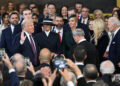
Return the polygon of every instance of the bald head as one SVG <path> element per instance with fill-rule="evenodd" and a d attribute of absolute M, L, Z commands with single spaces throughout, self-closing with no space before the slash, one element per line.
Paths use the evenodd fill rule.
<path fill-rule="evenodd" d="M 51 51 L 49 49 L 45 48 L 43 48 L 40 52 L 39 58 L 40 62 L 41 63 L 48 62 L 49 63 L 51 59 Z"/>
<path fill-rule="evenodd" d="M 115 29 L 118 29 L 120 25 L 120 21 L 115 17 L 110 17 L 108 21 L 108 27 L 110 32 L 113 32 L 117 30 Z"/>

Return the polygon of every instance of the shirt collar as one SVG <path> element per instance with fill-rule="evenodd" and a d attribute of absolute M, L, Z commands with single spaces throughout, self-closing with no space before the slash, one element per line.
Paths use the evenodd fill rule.
<path fill-rule="evenodd" d="M 63 32 L 63 28 L 59 29 L 61 30 L 56 29 L 56 26 L 55 29 L 56 33 L 61 32 Z"/>
<path fill-rule="evenodd" d="M 79 43 L 80 43 L 84 41 L 86 41 L 86 39 L 83 39 L 78 42 Z"/>
<path fill-rule="evenodd" d="M 84 65 L 84 63 L 82 62 L 75 62 L 75 65 Z"/>
<path fill-rule="evenodd" d="M 46 35 L 49 36 L 50 31 L 45 31 Z"/>
<path fill-rule="evenodd" d="M 115 36 L 120 28 L 119 28 L 113 33 L 114 35 Z"/>
<path fill-rule="evenodd" d="M 87 83 L 94 82 L 96 82 L 96 80 L 91 80 L 87 81 Z"/>
<path fill-rule="evenodd" d="M 27 37 L 30 37 L 28 36 L 32 34 L 27 33 L 29 32 L 24 31 Z"/>

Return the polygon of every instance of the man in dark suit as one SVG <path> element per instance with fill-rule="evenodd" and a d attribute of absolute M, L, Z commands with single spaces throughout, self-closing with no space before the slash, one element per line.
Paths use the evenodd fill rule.
<path fill-rule="evenodd" d="M 110 19 L 109 17 L 108 23 L 108 27 L 111 33 L 113 33 L 112 38 L 112 39 L 109 50 L 109 58 L 114 64 L 116 69 L 115 73 L 120 73 L 120 28 L 119 24 L 120 26 L 119 21 L 117 18 L 113 17 L 111 17 Z"/>
<path fill-rule="evenodd" d="M 78 46 L 76 47 L 75 47 L 74 51 L 73 56 L 75 59 L 75 63 L 79 68 L 83 73 L 84 64 L 84 61 L 87 57 L 87 53 L 84 48 L 83 46 Z"/>
<path fill-rule="evenodd" d="M 51 30 L 59 35 L 60 42 L 62 45 L 63 41 L 63 38 L 66 31 L 66 28 L 63 27 L 64 23 L 63 18 L 62 16 L 57 15 L 55 19 L 55 23 L 56 25 L 54 29 Z"/>
<path fill-rule="evenodd" d="M 36 39 L 32 37 L 32 33 L 34 33 L 34 27 L 33 20 L 31 19 L 24 19 L 21 25 L 22 27 L 22 29 L 23 31 L 17 35 L 16 36 L 13 42 L 14 48 L 13 46 L 14 52 L 15 53 L 21 53 L 23 56 L 28 57 L 29 57 L 31 62 L 32 62 L 34 66 L 36 66 L 40 63 L 38 61 L 39 47 L 37 45 Z"/>
<path fill-rule="evenodd" d="M 22 19 L 19 24 L 15 25 L 15 30 L 16 28 L 20 30 L 19 32 L 23 31 L 22 30 L 21 24 L 24 19 L 31 19 L 32 17 L 32 13 L 30 9 L 26 8 L 25 7 L 22 11 Z M 31 34 L 35 34 L 41 32 L 41 28 L 39 24 L 34 23 L 34 33 Z"/>
<path fill-rule="evenodd" d="M 53 24 L 51 19 L 44 19 L 43 22 L 43 27 L 44 31 L 43 32 L 36 35 L 37 40 L 38 42 L 38 46 L 39 44 L 40 49 L 47 48 L 53 53 L 61 54 L 62 52 L 60 41 L 59 36 L 57 33 L 51 31 L 51 27 Z"/>
<path fill-rule="evenodd" d="M 77 44 L 76 46 L 83 46 L 85 49 L 87 53 L 87 57 L 84 62 L 86 64 L 84 65 L 89 64 L 96 64 L 94 65 L 98 66 L 98 53 L 94 45 L 93 45 L 87 41 L 86 40 L 84 37 L 84 31 L 83 30 L 79 28 L 79 29 L 74 30 L 73 33 L 73 37 Z"/>
<path fill-rule="evenodd" d="M 5 48 L 6 52 L 10 58 L 13 54 L 13 50 L 12 52 L 13 47 L 12 46 L 12 42 L 17 33 L 19 33 L 19 29 L 18 28 L 14 28 L 14 26 L 18 23 L 19 19 L 18 14 L 16 12 L 12 12 L 9 16 L 10 20 L 9 18 L 10 24 L 10 26 L 4 30 L 2 32 L 1 40 L 0 44 L 0 48 Z"/>

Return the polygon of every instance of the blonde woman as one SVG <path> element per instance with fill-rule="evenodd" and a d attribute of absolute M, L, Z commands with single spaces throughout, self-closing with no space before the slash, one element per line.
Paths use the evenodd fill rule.
<path fill-rule="evenodd" d="M 96 46 L 97 50 L 98 50 L 100 62 L 104 60 L 103 56 L 106 50 L 107 46 L 109 42 L 109 38 L 107 33 L 105 29 L 104 21 L 101 19 L 96 19 L 93 21 L 93 25 L 94 37 L 92 39 L 92 43 Z"/>
<path fill-rule="evenodd" d="M 104 19 L 103 13 L 102 10 L 98 9 L 96 9 L 93 14 L 94 14 L 94 19 Z"/>

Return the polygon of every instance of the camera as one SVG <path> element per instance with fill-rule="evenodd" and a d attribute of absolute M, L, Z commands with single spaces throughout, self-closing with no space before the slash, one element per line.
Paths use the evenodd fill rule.
<path fill-rule="evenodd" d="M 4 48 L 0 48 L 0 62 L 5 56 L 5 49 Z"/>
<path fill-rule="evenodd" d="M 27 66 L 30 66 L 30 61 L 29 57 L 25 57 L 25 62 Z"/>
<path fill-rule="evenodd" d="M 54 56 L 53 62 L 56 69 L 57 67 L 57 71 L 59 71 L 61 69 L 67 68 L 66 61 L 65 61 L 63 56 L 59 55 L 58 54 L 55 58 Z"/>

